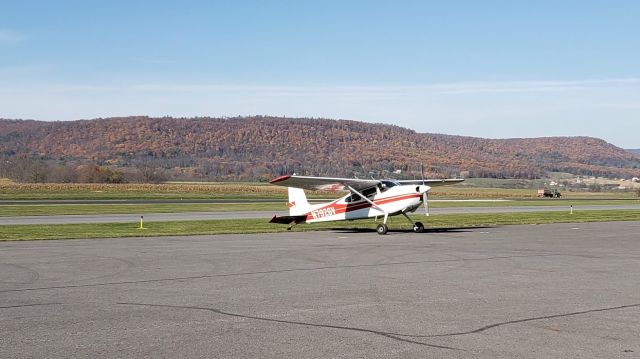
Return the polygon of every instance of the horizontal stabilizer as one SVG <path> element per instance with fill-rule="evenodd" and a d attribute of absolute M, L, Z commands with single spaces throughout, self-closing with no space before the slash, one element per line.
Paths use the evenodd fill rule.
<path fill-rule="evenodd" d="M 306 215 L 296 216 L 276 216 L 274 215 L 272 219 L 271 218 L 270 223 L 289 224 L 293 222 L 297 224 L 306 222 Z"/>

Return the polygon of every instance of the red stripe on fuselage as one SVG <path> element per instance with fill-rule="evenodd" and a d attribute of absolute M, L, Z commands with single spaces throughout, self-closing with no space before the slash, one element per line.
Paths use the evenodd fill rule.
<path fill-rule="evenodd" d="M 378 206 L 395 202 L 413 198 L 418 198 L 422 197 L 418 194 L 405 194 L 391 197 L 383 198 L 373 201 Z M 344 205 L 344 211 L 337 209 L 336 213 L 344 213 L 371 207 L 373 206 L 368 202 L 365 202 L 352 205 Z"/>
<path fill-rule="evenodd" d="M 326 210 L 331 207 L 333 210 L 330 215 L 334 215 L 346 213 L 351 212 L 358 210 L 372 207 L 371 203 L 364 201 L 359 203 L 351 204 L 340 204 L 336 203 L 340 200 L 337 200 L 315 210 L 316 211 L 323 211 L 324 209 L 326 214 Z M 421 198 L 421 194 L 417 194 L 406 194 L 377 199 L 373 201 L 377 206 L 382 205 L 399 201 L 414 198 Z M 313 217 L 312 211 L 307 214 L 307 220 L 311 220 L 321 218 L 326 216 Z"/>

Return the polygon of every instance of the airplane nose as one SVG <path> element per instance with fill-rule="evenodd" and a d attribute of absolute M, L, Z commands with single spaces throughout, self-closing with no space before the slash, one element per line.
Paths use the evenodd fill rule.
<path fill-rule="evenodd" d="M 424 193 L 428 192 L 431 188 L 431 187 L 425 185 L 421 185 L 416 187 L 416 191 L 419 193 Z"/>

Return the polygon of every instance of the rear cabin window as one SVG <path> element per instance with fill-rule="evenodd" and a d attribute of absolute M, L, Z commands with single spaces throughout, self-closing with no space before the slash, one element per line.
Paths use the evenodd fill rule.
<path fill-rule="evenodd" d="M 363 195 L 370 199 L 377 193 L 376 187 L 372 187 L 361 192 Z M 353 193 L 353 194 L 345 199 L 345 202 L 349 203 L 363 200 L 359 194 Z"/>
<path fill-rule="evenodd" d="M 357 194 L 353 193 L 355 194 L 353 194 L 345 199 L 345 202 L 349 203 L 354 202 L 361 200 L 361 197 Z"/>

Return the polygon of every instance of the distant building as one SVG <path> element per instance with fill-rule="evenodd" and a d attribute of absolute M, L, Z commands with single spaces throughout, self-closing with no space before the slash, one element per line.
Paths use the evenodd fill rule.
<path fill-rule="evenodd" d="M 633 182 L 640 182 L 640 178 L 636 177 L 634 177 L 630 180 Z"/>

